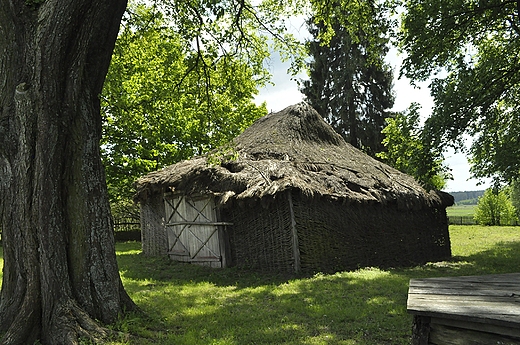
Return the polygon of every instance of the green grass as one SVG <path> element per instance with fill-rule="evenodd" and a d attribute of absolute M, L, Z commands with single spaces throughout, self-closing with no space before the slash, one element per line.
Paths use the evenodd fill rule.
<path fill-rule="evenodd" d="M 410 268 L 384 270 L 369 268 L 348 272 L 295 277 L 235 269 L 214 269 L 172 262 L 166 258 L 149 258 L 141 256 L 139 243 L 117 243 L 117 253 L 123 282 L 129 294 L 146 315 L 134 314 L 123 319 L 114 327 L 133 336 L 122 336 L 121 340 L 111 344 L 219 344 L 223 345 L 262 344 L 367 344 L 410 344 L 412 318 L 406 311 L 408 282 L 412 278 L 518 272 L 520 257 L 520 227 L 450 226 L 453 260 Z"/>
<path fill-rule="evenodd" d="M 455 205 L 447 208 L 446 210 L 449 217 L 473 217 L 475 211 L 476 205 Z"/>
<path fill-rule="evenodd" d="M 132 319 L 128 330 L 140 336 L 142 344 L 347 344 L 410 344 L 412 318 L 406 311 L 408 283 L 411 278 L 516 272 L 520 258 L 520 228 L 505 227 L 453 226 L 450 229 L 454 259 L 449 261 L 405 269 L 382 270 L 371 268 L 329 275 L 319 274 L 308 277 L 292 277 L 234 269 L 218 270 L 172 262 L 165 258 L 143 258 L 139 253 L 139 244 L 118 245 L 119 260 L 124 284 L 133 299 L 151 318 L 146 322 L 141 319 Z"/>

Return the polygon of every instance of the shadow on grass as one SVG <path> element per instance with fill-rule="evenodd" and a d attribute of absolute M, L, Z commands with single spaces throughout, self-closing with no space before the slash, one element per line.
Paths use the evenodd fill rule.
<path fill-rule="evenodd" d="M 143 309 L 161 320 L 155 324 L 154 343 L 209 344 L 409 344 L 411 332 L 411 316 L 406 313 L 406 302 L 409 279 L 416 278 L 507 273 L 518 271 L 517 265 L 520 260 L 520 241 L 514 242 L 499 242 L 490 249 L 466 257 L 455 257 L 451 260 L 414 267 L 383 270 L 367 268 L 352 272 L 341 272 L 334 274 L 296 275 L 285 275 L 234 268 L 228 269 L 212 269 L 195 265 L 176 263 L 166 258 L 156 258 L 144 257 L 134 249 L 126 248 L 118 258 L 120 268 L 125 281 L 125 286 L 133 298 Z"/>
<path fill-rule="evenodd" d="M 166 281 L 178 284 L 204 282 L 209 282 L 219 286 L 234 286 L 238 288 L 246 288 L 283 283 L 298 279 L 312 278 L 314 274 L 287 274 L 237 268 L 219 269 L 209 268 L 197 265 L 174 262 L 166 257 L 145 257 L 140 252 L 140 242 L 118 245 L 118 260 L 120 269 L 126 277 L 137 280 L 147 280 Z M 518 262 L 520 262 L 520 240 L 516 242 L 499 242 L 490 249 L 468 256 L 455 256 L 450 260 L 408 268 L 400 268 L 385 270 L 393 274 L 403 275 L 412 278 L 416 275 L 424 277 L 471 275 L 509 273 L 518 272 Z"/>

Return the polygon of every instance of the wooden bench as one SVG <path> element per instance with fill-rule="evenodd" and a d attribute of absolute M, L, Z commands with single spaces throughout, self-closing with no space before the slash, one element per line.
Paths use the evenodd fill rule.
<path fill-rule="evenodd" d="M 509 274 L 419 279 L 410 279 L 407 307 L 408 312 L 414 315 L 412 339 L 412 345 L 439 345 L 443 344 L 464 345 L 484 345 L 494 344 L 507 345 L 520 344 L 520 273 Z"/>

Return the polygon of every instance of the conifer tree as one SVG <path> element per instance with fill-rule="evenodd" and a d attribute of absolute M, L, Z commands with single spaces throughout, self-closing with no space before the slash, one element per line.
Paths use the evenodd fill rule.
<path fill-rule="evenodd" d="M 372 156 L 383 150 L 381 130 L 385 127 L 385 118 L 390 117 L 390 109 L 394 104 L 392 71 L 384 59 L 389 50 L 388 43 L 389 22 L 383 18 L 382 11 L 378 11 L 374 4 L 366 4 L 373 7 L 367 9 L 379 17 L 374 19 L 370 29 L 359 26 L 357 30 L 353 30 L 351 25 L 346 25 L 345 20 L 349 15 L 348 10 L 339 10 L 337 20 L 332 19 L 332 27 L 335 33 L 328 45 L 322 43 L 321 36 L 326 29 L 325 25 L 312 19 L 308 21 L 309 31 L 314 38 L 307 43 L 312 60 L 308 65 L 310 79 L 302 82 L 301 90 L 307 100 L 324 118 L 348 142 Z"/>

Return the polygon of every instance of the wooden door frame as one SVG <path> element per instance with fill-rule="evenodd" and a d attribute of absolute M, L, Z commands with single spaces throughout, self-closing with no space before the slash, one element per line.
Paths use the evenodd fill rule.
<path fill-rule="evenodd" d="M 211 262 L 214 260 L 197 260 L 197 255 L 204 247 L 215 256 L 220 263 L 221 267 L 228 267 L 229 259 L 227 256 L 229 243 L 227 233 L 227 226 L 233 226 L 231 222 L 213 221 L 204 215 L 202 212 L 206 207 L 214 205 L 214 197 L 202 195 L 187 195 L 179 193 L 165 193 L 163 198 L 165 203 L 169 205 L 172 211 L 171 214 L 165 214 L 166 220 L 165 225 L 167 233 L 172 231 L 176 239 L 172 246 L 169 242 L 169 237 L 167 234 L 168 250 L 168 254 L 170 254 L 170 250 L 179 242 L 186 251 L 188 258 L 186 262 Z M 180 236 L 185 230 L 189 231 L 194 238 L 199 242 L 198 249 L 194 254 L 180 241 Z M 195 233 L 190 230 L 190 226 L 212 226 L 214 229 L 206 240 L 202 240 Z M 195 210 L 198 214 L 192 222 L 177 210 L 183 201 Z M 215 253 L 214 249 L 206 245 L 215 234 L 217 235 L 219 253 Z M 207 199 L 207 201 L 202 209 L 198 210 L 196 206 L 190 201 L 199 200 L 204 200 Z M 169 227 L 184 226 L 178 235 L 173 229 L 169 230 Z M 183 221 L 172 222 L 172 219 L 177 213 Z M 214 213 L 216 220 L 218 220 L 219 212 L 215 207 Z M 200 221 L 196 221 L 199 216 L 209 221 L 208 222 Z M 179 201 L 175 202 L 176 198 Z"/>

